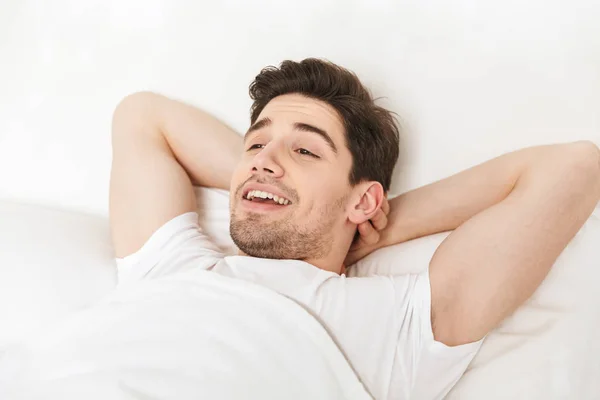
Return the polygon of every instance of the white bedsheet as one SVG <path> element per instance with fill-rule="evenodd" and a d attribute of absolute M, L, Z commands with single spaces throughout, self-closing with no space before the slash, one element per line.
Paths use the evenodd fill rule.
<path fill-rule="evenodd" d="M 296 303 L 272 291 L 253 284 L 202 271 L 192 271 L 119 288 L 93 307 L 68 317 L 23 343 L 9 347 L 0 360 L 0 398 L 4 400 L 41 398 L 80 399 L 242 399 L 367 399 L 371 398 L 321 324 Z M 191 307 L 198 318 L 189 319 Z"/>

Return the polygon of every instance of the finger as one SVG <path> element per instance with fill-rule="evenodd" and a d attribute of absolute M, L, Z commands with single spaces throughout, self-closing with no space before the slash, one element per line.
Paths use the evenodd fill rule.
<path fill-rule="evenodd" d="M 348 269 L 349 268 L 357 262 L 363 258 L 371 252 L 366 249 L 367 248 L 363 248 L 361 249 L 356 251 L 352 251 L 348 253 L 344 262 Z"/>
<path fill-rule="evenodd" d="M 351 245 L 349 249 L 349 251 L 356 251 L 361 249 L 368 245 L 368 243 L 364 242 L 362 239 L 362 235 L 359 235 L 359 236 Z"/>
<path fill-rule="evenodd" d="M 388 215 L 390 210 L 390 207 L 389 202 L 387 198 L 384 198 L 383 202 L 382 203 L 381 208 L 386 215 Z"/>
<path fill-rule="evenodd" d="M 350 267 L 356 263 L 357 258 L 353 255 L 348 254 L 348 255 L 344 261 L 344 264 L 349 266 Z"/>
<path fill-rule="evenodd" d="M 358 230 L 360 234 L 360 240 L 365 244 L 369 245 L 377 243 L 379 239 L 379 232 L 371 225 L 370 221 L 366 221 L 358 225 Z"/>
<path fill-rule="evenodd" d="M 376 230 L 380 231 L 386 227 L 388 221 L 386 215 L 382 209 L 381 209 L 376 212 L 376 213 L 370 220 L 372 224 Z"/>

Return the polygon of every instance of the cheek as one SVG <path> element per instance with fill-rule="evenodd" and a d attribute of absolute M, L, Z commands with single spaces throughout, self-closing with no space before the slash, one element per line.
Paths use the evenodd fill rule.
<path fill-rule="evenodd" d="M 241 200 L 241 191 L 238 190 L 239 186 L 245 181 L 239 178 L 242 178 L 234 174 L 230 182 L 229 197 L 229 205 L 230 207 L 234 207 L 237 201 Z"/>
<path fill-rule="evenodd" d="M 309 199 L 308 207 L 311 207 L 311 211 L 320 212 L 337 200 L 342 195 L 343 188 L 338 178 L 332 179 L 323 177 L 322 179 L 315 178 L 309 181 L 305 187 L 306 198 Z"/>
<path fill-rule="evenodd" d="M 246 166 L 244 162 L 240 162 L 236 167 L 233 172 L 232 177 L 230 183 L 230 190 L 233 191 L 237 190 L 239 185 L 243 184 L 247 178 L 246 174 L 247 170 Z"/>

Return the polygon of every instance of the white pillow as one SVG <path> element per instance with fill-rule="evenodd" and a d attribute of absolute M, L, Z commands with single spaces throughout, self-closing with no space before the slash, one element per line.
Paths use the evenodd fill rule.
<path fill-rule="evenodd" d="M 447 399 L 473 399 L 542 398 L 546 399 L 571 398 L 587 399 L 596 398 L 600 392 L 600 342 L 597 334 L 600 330 L 600 225 L 600 214 L 598 208 L 558 259 L 547 278 L 531 298 L 487 337 L 480 351 L 463 377 L 449 395 Z M 382 249 L 362 259 L 348 271 L 348 276 L 366 276 L 374 274 L 400 274 L 418 272 L 426 269 L 435 250 L 450 232 L 446 232 L 421 238 Z M 236 249 L 229 236 L 228 192 L 197 187 L 200 223 L 207 227 L 210 235 L 218 238 L 221 245 L 231 250 Z"/>
<path fill-rule="evenodd" d="M 110 291 L 116 283 L 116 270 L 110 238 L 107 218 L 5 201 L 0 202 L 0 349 L 10 342 L 18 340 L 43 325 L 84 307 L 100 298 Z"/>
<path fill-rule="evenodd" d="M 84 307 L 94 302 L 110 292 L 116 286 L 116 265 L 110 237 L 109 223 L 106 217 L 50 208 L 39 205 L 31 205 L 0 199 L 0 353 L 7 344 L 21 339 L 43 326 Z M 227 254 L 235 254 L 237 250 L 229 235 L 228 191 L 198 188 L 200 219 L 205 230 Z"/>

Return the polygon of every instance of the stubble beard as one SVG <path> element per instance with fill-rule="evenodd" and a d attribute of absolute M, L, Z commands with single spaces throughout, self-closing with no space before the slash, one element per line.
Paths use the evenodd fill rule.
<path fill-rule="evenodd" d="M 319 218 L 312 224 L 293 221 L 293 215 L 287 216 L 283 219 L 268 221 L 268 216 L 256 213 L 249 213 L 244 219 L 236 216 L 235 210 L 232 211 L 230 221 L 230 234 L 237 247 L 245 254 L 254 257 L 274 259 L 293 259 L 302 260 L 323 258 L 330 252 L 333 244 L 333 231 L 335 219 L 339 212 L 340 200 L 332 207 L 327 207 L 319 213 Z"/>

